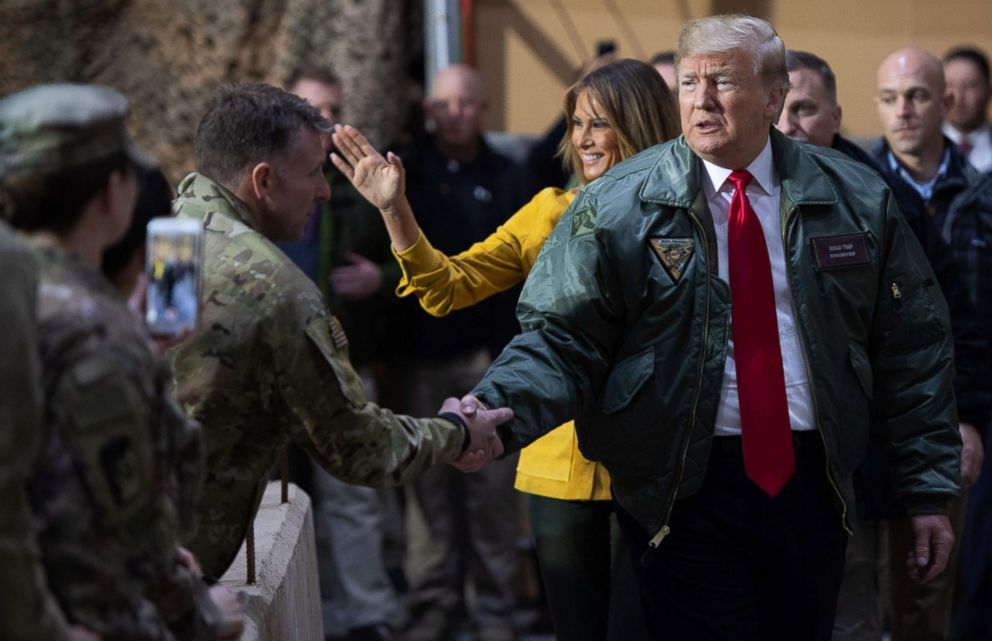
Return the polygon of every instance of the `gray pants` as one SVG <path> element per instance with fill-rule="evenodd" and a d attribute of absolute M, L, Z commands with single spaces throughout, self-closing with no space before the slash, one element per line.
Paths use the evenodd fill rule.
<path fill-rule="evenodd" d="M 414 491 L 425 519 L 432 542 L 441 546 L 441 554 L 434 555 L 411 590 L 411 610 L 417 627 L 417 613 L 426 610 L 441 611 L 447 618 L 465 607 L 464 588 L 470 576 L 474 589 L 475 600 L 472 617 L 485 638 L 500 638 L 509 636 L 509 615 L 515 601 L 511 583 L 516 564 L 515 542 L 517 533 L 518 501 L 513 489 L 516 456 L 490 464 L 478 473 L 464 474 L 447 465 L 434 466 L 414 483 Z M 440 363 L 407 366 L 402 373 L 404 384 L 404 410 L 415 416 L 429 416 L 437 412 L 445 397 L 464 395 L 480 380 L 489 364 L 488 356 L 480 352 Z"/>
<path fill-rule="evenodd" d="M 351 629 L 383 623 L 398 627 L 405 622 L 405 614 L 386 572 L 383 554 L 385 521 L 390 509 L 398 509 L 388 490 L 380 490 L 343 483 L 318 466 L 314 464 L 312 482 L 319 575 L 326 635 L 344 637 Z M 377 397 L 375 382 L 370 371 L 362 370 L 361 374 L 369 399 Z"/>
<path fill-rule="evenodd" d="M 378 490 L 346 484 L 336 479 L 321 468 L 315 468 L 313 483 L 318 493 L 316 517 L 318 560 L 324 615 L 325 633 L 330 636 L 346 636 L 350 629 L 381 623 L 396 623 L 398 600 L 384 568 L 383 555 L 383 503 Z"/>
<path fill-rule="evenodd" d="M 943 641 L 947 638 L 951 616 L 952 600 L 958 567 L 958 551 L 966 499 L 960 496 L 949 504 L 949 516 L 957 540 L 944 573 L 924 585 L 916 584 L 909 579 L 905 567 L 906 552 L 915 544 L 911 521 L 908 517 L 879 522 L 861 520 L 856 525 L 856 533 L 848 542 L 845 573 L 840 593 L 832 641 L 882 641 L 882 606 L 889 606 L 892 626 L 892 641 Z"/>

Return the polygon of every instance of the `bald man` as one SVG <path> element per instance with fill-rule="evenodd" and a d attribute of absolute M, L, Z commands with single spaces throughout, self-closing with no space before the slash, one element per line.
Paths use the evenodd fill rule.
<path fill-rule="evenodd" d="M 954 98 L 947 90 L 941 62 L 928 52 L 914 47 L 895 50 L 878 67 L 875 101 L 884 136 L 873 149 L 873 157 L 890 185 L 899 207 L 907 218 L 928 220 L 936 233 L 940 233 L 950 245 L 958 275 L 972 302 L 976 303 L 975 271 L 967 262 L 974 251 L 973 221 L 979 212 L 963 203 L 978 178 L 941 130 Z M 891 574 L 890 593 L 893 615 L 893 639 L 942 639 L 946 637 L 957 568 L 956 558 L 952 557 L 944 574 L 930 583 L 919 585 L 903 580 L 905 559 L 894 554 L 913 535 L 908 518 L 900 515 L 886 522 L 889 541 Z M 988 407 L 981 402 L 970 403 L 958 398 L 960 426 L 963 444 L 961 466 L 962 488 L 969 488 L 978 479 L 983 455 L 981 430 L 986 426 Z M 963 527 L 964 498 L 952 503 L 949 514 L 957 539 Z M 968 233 L 953 233 L 955 226 L 968 227 Z"/>
<path fill-rule="evenodd" d="M 515 565 L 515 496 L 512 489 L 515 461 L 505 460 L 491 464 L 475 475 L 431 473 L 415 484 L 415 493 L 429 528 L 431 541 L 442 548 L 411 588 L 411 624 L 404 639 L 433 641 L 452 631 L 465 611 L 464 582 L 474 582 L 476 598 L 470 616 L 482 640 L 511 641 L 513 634 L 508 617 L 514 601 L 510 583 Z M 407 170 L 407 197 L 429 244 L 451 256 L 487 236 L 516 209 L 503 204 L 503 176 L 512 164 L 488 145 L 482 136 L 486 99 L 480 76 L 469 67 L 458 65 L 442 69 L 435 77 L 424 106 L 430 134 L 400 154 Z M 424 407 L 456 390 L 466 393 L 481 379 L 491 360 L 490 349 L 501 349 L 501 344 L 493 345 L 493 337 L 514 326 L 513 307 L 515 296 L 495 298 L 443 318 L 430 317 L 410 296 L 393 317 L 398 395 L 395 403 L 402 407 Z M 397 254 L 405 275 L 407 266 L 423 259 L 425 244 L 424 240 Z M 399 293 L 409 293 L 405 276 L 400 282 Z"/>

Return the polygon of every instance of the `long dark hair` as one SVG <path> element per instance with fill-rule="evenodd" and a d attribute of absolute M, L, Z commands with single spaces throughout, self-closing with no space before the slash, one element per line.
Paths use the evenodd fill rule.
<path fill-rule="evenodd" d="M 652 146 L 674 138 L 681 133 L 678 113 L 674 98 L 666 83 L 652 66 L 638 60 L 623 59 L 599 67 L 588 73 L 568 89 L 563 103 L 568 126 L 558 150 L 567 168 L 584 182 L 581 159 L 572 142 L 573 123 L 572 118 L 580 94 L 588 90 L 603 112 L 595 115 L 604 119 L 617 134 L 620 160 L 626 159 Z"/>
<path fill-rule="evenodd" d="M 113 280 L 131 261 L 137 252 L 143 249 L 147 237 L 146 229 L 150 220 L 155 217 L 170 215 L 173 192 L 168 181 L 159 169 L 137 167 L 138 194 L 131 224 L 124 236 L 118 241 L 103 251 L 101 268 L 103 273 L 109 280 Z"/>

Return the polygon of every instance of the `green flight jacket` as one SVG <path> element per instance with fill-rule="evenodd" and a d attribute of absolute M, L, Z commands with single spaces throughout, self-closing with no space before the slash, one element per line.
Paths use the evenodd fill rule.
<path fill-rule="evenodd" d="M 269 472 L 290 438 L 333 475 L 348 483 L 376 486 L 404 484 L 438 461 L 451 461 L 459 456 L 464 436 L 461 427 L 442 418 L 420 419 L 397 415 L 366 400 L 361 380 L 349 363 L 346 335 L 337 320 L 328 313 L 319 288 L 255 227 L 249 210 L 231 192 L 207 177 L 193 173 L 180 183 L 174 208 L 177 215 L 201 220 L 204 228 L 204 256 L 200 294 L 202 314 L 198 331 L 172 352 L 178 400 L 202 424 L 207 474 L 197 512 L 198 532 L 188 543 L 208 575 L 220 576 L 233 561 L 259 505 Z"/>
<path fill-rule="evenodd" d="M 677 499 L 695 494 L 704 479 L 719 401 L 730 327 L 731 288 L 718 275 L 715 231 L 702 186 L 704 166 L 681 137 L 622 162 L 581 192 L 550 236 L 525 285 L 517 310 L 523 331 L 497 359 L 474 393 L 490 406 L 511 406 L 516 417 L 499 429 L 510 452 L 574 416 L 581 449 L 586 458 L 602 462 L 610 472 L 616 499 L 660 542 Z M 828 472 L 843 519 L 851 503 L 849 477 L 864 456 L 869 429 L 883 429 L 900 497 L 911 514 L 942 512 L 959 490 L 960 441 L 953 390 L 953 346 L 946 303 L 922 251 L 881 179 L 862 165 L 830 149 L 795 143 L 772 129 L 773 157 L 781 185 L 782 238 L 797 323 L 813 395 L 817 425 L 825 446 Z M 844 265 L 814 255 L 814 240 L 849 236 L 867 248 L 867 259 Z"/>

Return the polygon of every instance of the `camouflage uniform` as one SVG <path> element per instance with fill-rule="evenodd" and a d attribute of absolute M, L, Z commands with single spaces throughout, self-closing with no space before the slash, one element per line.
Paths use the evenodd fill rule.
<path fill-rule="evenodd" d="M 189 432 L 185 417 L 166 399 L 167 371 L 149 350 L 142 329 L 104 278 L 56 248 L 41 248 L 42 279 L 38 297 L 38 315 L 44 390 L 48 403 L 45 414 L 50 434 L 29 487 L 40 529 L 38 536 L 52 589 L 70 619 L 102 635 L 104 639 L 153 640 L 179 638 L 212 638 L 208 625 L 196 612 L 196 600 L 205 598 L 204 585 L 176 563 L 179 485 L 189 486 L 170 464 Z"/>
<path fill-rule="evenodd" d="M 64 621 L 48 590 L 32 530 L 32 519 L 25 492 L 29 468 L 41 443 L 39 414 L 40 402 L 40 373 L 35 345 L 35 308 L 37 281 L 35 265 L 28 251 L 17 242 L 7 226 L 0 222 L 0 316 L 3 320 L 3 329 L 0 333 L 0 471 L 0 504 L 4 512 L 0 522 L 0 612 L 0 637 L 6 641 L 61 641 L 67 638 Z"/>
<path fill-rule="evenodd" d="M 170 377 L 162 361 L 151 353 L 145 332 L 101 273 L 69 256 L 53 235 L 39 233 L 35 243 L 40 275 L 36 306 L 38 341 L 27 345 L 37 346 L 41 364 L 41 387 L 46 403 L 44 414 L 45 441 L 30 473 L 27 494 L 36 519 L 37 537 L 49 585 L 67 619 L 99 634 L 105 640 L 213 639 L 220 616 L 203 583 L 176 562 L 180 528 L 192 528 L 190 516 L 202 464 L 197 427 L 166 394 Z M 135 162 L 143 159 L 124 133 L 127 99 L 110 89 L 81 85 L 43 85 L 0 100 L 0 176 L 8 189 L 23 179 L 43 178 L 123 152 Z M 40 219 L 23 222 L 44 226 L 45 212 L 30 212 Z"/>
<path fill-rule="evenodd" d="M 229 191 L 203 175 L 193 174 L 182 180 L 174 207 L 177 214 L 204 222 L 203 315 L 198 333 L 178 347 L 173 358 L 179 398 L 189 413 L 202 423 L 208 474 L 197 514 L 200 529 L 188 546 L 197 554 L 206 573 L 220 575 L 232 562 L 258 507 L 266 480 L 280 450 L 290 437 L 327 470 L 345 482 L 374 486 L 403 484 L 436 462 L 456 459 L 463 443 L 462 429 L 445 419 L 415 419 L 395 414 L 366 401 L 361 382 L 348 360 L 347 339 L 337 320 L 328 314 L 317 286 L 266 238 L 254 229 L 248 209 Z"/>

